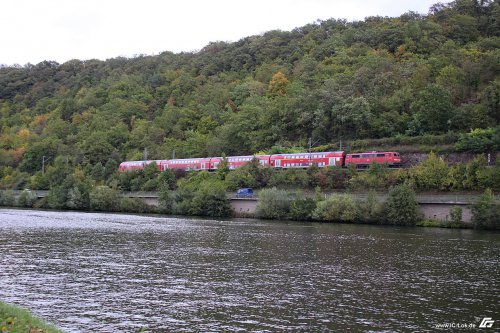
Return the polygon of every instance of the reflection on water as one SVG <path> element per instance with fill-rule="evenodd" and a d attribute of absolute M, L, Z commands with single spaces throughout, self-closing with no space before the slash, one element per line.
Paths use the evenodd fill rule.
<path fill-rule="evenodd" d="M 500 255 L 500 234 L 455 230 L 324 224 L 286 223 L 252 220 L 204 220 L 89 213 L 32 211 L 0 209 L 0 299 L 26 307 L 68 332 L 134 332 L 145 326 L 155 332 L 186 331 L 326 331 L 435 331 L 438 323 L 478 323 L 476 317 L 499 317 Z"/>

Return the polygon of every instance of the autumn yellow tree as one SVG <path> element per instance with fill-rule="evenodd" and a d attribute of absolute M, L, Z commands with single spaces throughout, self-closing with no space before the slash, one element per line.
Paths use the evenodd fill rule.
<path fill-rule="evenodd" d="M 282 96 L 286 95 L 286 91 L 287 87 L 290 83 L 286 76 L 280 71 L 278 71 L 278 72 L 274 74 L 270 82 L 269 81 L 268 93 L 272 96 Z"/>

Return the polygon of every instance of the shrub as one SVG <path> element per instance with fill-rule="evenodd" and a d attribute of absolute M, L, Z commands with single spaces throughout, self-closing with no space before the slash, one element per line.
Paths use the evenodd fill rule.
<path fill-rule="evenodd" d="M 118 206 L 119 200 L 117 191 L 109 187 L 105 186 L 97 186 L 91 191 L 89 195 L 90 203 L 90 207 L 92 210 L 105 211 L 115 211 Z"/>
<path fill-rule="evenodd" d="M 405 225 L 412 226 L 416 224 L 421 218 L 418 204 L 416 200 L 415 193 L 410 184 L 407 181 L 406 183 L 393 187 L 389 192 L 388 198 L 385 204 L 386 223 L 394 225 Z"/>
<path fill-rule="evenodd" d="M 366 200 L 360 203 L 360 220 L 364 222 L 370 223 L 379 222 L 382 220 L 383 214 L 383 210 L 384 206 L 377 198 L 377 194 L 372 189 L 368 193 Z"/>
<path fill-rule="evenodd" d="M 456 144 L 456 149 L 459 151 L 467 151 L 479 153 L 483 152 L 496 151 L 500 150 L 500 126 L 495 128 L 483 129 L 474 129 L 469 133 L 462 135 Z"/>
<path fill-rule="evenodd" d="M 303 188 L 307 186 L 309 182 L 307 171 L 302 169 L 287 169 L 285 170 L 278 170 L 274 172 L 271 176 L 269 180 L 269 185 L 274 187 L 297 188 Z"/>
<path fill-rule="evenodd" d="M 259 201 L 256 208 L 256 216 L 260 218 L 273 219 L 283 219 L 287 217 L 290 209 L 290 201 L 288 193 L 287 191 L 276 189 L 275 187 L 270 189 L 264 189 L 260 192 L 259 197 Z"/>
<path fill-rule="evenodd" d="M 442 158 L 437 156 L 434 152 L 431 152 L 426 160 L 425 160 L 420 164 L 412 169 L 411 176 L 414 181 L 417 188 L 429 190 L 429 189 L 440 190 L 444 190 L 448 182 L 448 177 L 449 169 L 446 163 Z"/>
<path fill-rule="evenodd" d="M 290 208 L 290 212 L 289 217 L 294 220 L 311 220 L 313 212 L 316 207 L 316 201 L 311 198 L 307 198 L 299 197 L 291 201 Z"/>
<path fill-rule="evenodd" d="M 80 188 L 79 187 L 75 185 L 68 191 L 67 196 L 66 206 L 71 209 L 78 209 L 82 210 L 84 209 L 88 209 L 89 205 L 89 194 L 88 190 L 84 191 L 80 190 Z"/>
<path fill-rule="evenodd" d="M 450 216 L 451 222 L 453 226 L 459 226 L 462 222 L 463 213 L 462 208 L 458 206 L 455 206 L 450 209 Z"/>
<path fill-rule="evenodd" d="M 173 212 L 174 199 L 168 187 L 168 185 L 166 185 L 166 186 L 160 189 L 158 193 L 158 212 L 164 214 L 169 214 Z"/>
<path fill-rule="evenodd" d="M 476 204 L 473 205 L 472 210 L 472 221 L 475 228 L 480 229 L 491 229 L 495 230 L 500 229 L 500 204 L 495 203 L 495 198 L 491 190 L 487 189 Z"/>
<path fill-rule="evenodd" d="M 232 211 L 229 200 L 224 189 L 222 187 L 214 188 L 208 186 L 202 188 L 196 192 L 192 200 L 192 206 L 189 212 L 193 215 L 197 215 L 215 217 L 227 217 L 231 215 Z"/>
<path fill-rule="evenodd" d="M 37 196 L 35 192 L 30 190 L 23 190 L 20 194 L 18 200 L 18 205 L 22 207 L 33 207 L 33 206 L 37 199 Z"/>
<path fill-rule="evenodd" d="M 150 206 L 145 203 L 142 199 L 138 198 L 133 198 L 125 197 L 120 199 L 118 203 L 119 211 L 122 212 L 144 213 L 148 213 L 154 211 L 153 207 Z"/>
<path fill-rule="evenodd" d="M 189 215 L 192 204 L 192 200 L 194 196 L 194 192 L 190 189 L 185 188 L 181 188 L 176 191 L 172 210 L 174 214 L 185 215 Z"/>
<path fill-rule="evenodd" d="M 14 193 L 12 190 L 6 190 L 4 191 L 0 191 L 0 205 L 7 206 L 14 206 L 15 202 L 15 198 Z"/>
<path fill-rule="evenodd" d="M 356 202 L 351 196 L 347 195 L 332 195 L 326 200 L 318 202 L 313 214 L 314 218 L 321 221 L 329 221 L 352 222 L 356 221 L 359 217 L 360 213 L 358 204 Z"/>
<path fill-rule="evenodd" d="M 242 167 L 233 171 L 226 175 L 225 180 L 227 188 L 231 190 L 235 190 L 239 188 L 253 188 L 257 187 L 258 183 L 254 177 L 247 168 Z"/>
<path fill-rule="evenodd" d="M 59 185 L 57 186 L 52 186 L 49 191 L 47 197 L 48 205 L 50 208 L 57 209 L 62 209 L 66 207 L 67 195 L 68 194 L 66 189 L 63 185 Z"/>

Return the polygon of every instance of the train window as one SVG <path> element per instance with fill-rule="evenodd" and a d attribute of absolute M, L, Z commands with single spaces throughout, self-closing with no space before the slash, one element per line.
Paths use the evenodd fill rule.
<path fill-rule="evenodd" d="M 377 154 L 377 157 L 385 157 L 385 154 L 381 153 L 383 154 L 378 153 L 380 154 Z"/>
<path fill-rule="evenodd" d="M 360 155 L 356 154 L 354 154 L 353 153 L 352 158 L 360 158 Z"/>
<path fill-rule="evenodd" d="M 398 153 L 394 153 L 394 156 L 400 156 L 400 154 Z"/>

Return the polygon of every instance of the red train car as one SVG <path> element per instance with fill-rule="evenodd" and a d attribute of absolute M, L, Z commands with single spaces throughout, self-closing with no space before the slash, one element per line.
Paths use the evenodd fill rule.
<path fill-rule="evenodd" d="M 179 169 L 187 171 L 211 170 L 211 158 L 191 158 L 189 159 L 180 159 L 162 160 L 161 163 L 160 168 L 164 171 L 168 169 Z"/>
<path fill-rule="evenodd" d="M 142 169 L 147 165 L 151 163 L 156 163 L 158 170 L 162 170 L 161 167 L 161 160 L 148 160 L 144 161 L 127 161 L 120 163 L 119 167 L 119 171 L 124 172 L 128 171 L 132 171 Z"/>
<path fill-rule="evenodd" d="M 345 158 L 345 166 L 353 165 L 359 168 L 367 168 L 372 163 L 382 164 L 386 164 L 390 167 L 401 167 L 401 157 L 399 153 L 395 152 L 366 152 L 364 153 L 359 153 L 347 154 Z"/>
<path fill-rule="evenodd" d="M 251 162 L 254 157 L 253 155 L 250 155 L 246 156 L 233 156 L 227 157 L 228 162 L 230 171 L 235 169 Z"/>
<path fill-rule="evenodd" d="M 337 151 L 335 152 L 315 152 L 307 153 L 285 154 L 281 154 L 271 155 L 270 160 L 270 165 L 276 168 L 306 168 L 315 165 L 319 167 L 336 166 L 342 166 L 344 162 L 344 151 Z"/>

